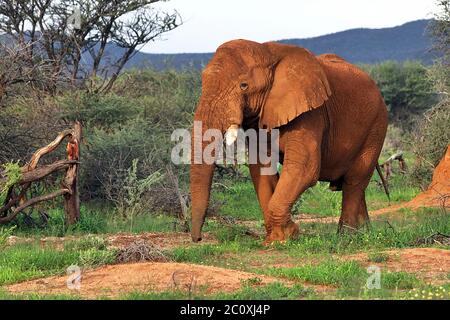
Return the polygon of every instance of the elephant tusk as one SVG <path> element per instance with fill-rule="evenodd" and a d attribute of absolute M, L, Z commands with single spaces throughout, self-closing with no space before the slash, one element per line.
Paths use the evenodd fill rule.
<path fill-rule="evenodd" d="M 236 125 L 231 125 L 228 129 L 225 134 L 225 140 L 227 145 L 229 146 L 231 145 L 237 140 L 239 127 Z"/>

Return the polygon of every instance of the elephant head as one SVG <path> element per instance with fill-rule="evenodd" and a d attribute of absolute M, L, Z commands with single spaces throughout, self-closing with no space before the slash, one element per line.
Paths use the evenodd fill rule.
<path fill-rule="evenodd" d="M 226 133 L 227 143 L 232 143 L 235 138 L 237 127 L 255 127 L 270 129 L 282 126 L 307 111 L 321 106 L 331 94 L 329 85 L 325 74 L 319 62 L 312 53 L 305 49 L 293 46 L 271 43 L 262 44 L 245 40 L 234 40 L 220 46 L 202 74 L 202 94 L 194 116 L 194 121 L 201 121 L 203 130 L 214 128 Z M 214 168 L 214 164 L 195 164 L 191 162 L 190 178 L 192 201 L 192 239 L 196 242 L 201 240 L 201 230 L 208 205 Z M 198 135 L 193 135 L 192 146 L 196 143 L 204 148 L 206 143 L 193 140 L 202 138 Z"/>

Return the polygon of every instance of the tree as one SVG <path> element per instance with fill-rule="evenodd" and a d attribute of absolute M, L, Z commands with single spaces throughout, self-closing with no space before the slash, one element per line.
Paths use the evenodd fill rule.
<path fill-rule="evenodd" d="M 2 41 L 9 40 L 24 53 L 24 61 L 32 66 L 39 62 L 51 67 L 54 78 L 60 80 L 69 78 L 73 84 L 85 84 L 85 79 L 99 77 L 107 79 L 92 89 L 96 91 L 109 91 L 122 69 L 141 46 L 178 27 L 181 23 L 181 18 L 176 11 L 171 13 L 163 12 L 154 8 L 153 4 L 166 0 L 3 0 L 0 4 L 0 31 L 4 33 Z M 108 50 L 112 45 L 116 46 L 115 54 L 107 55 Z"/>
<path fill-rule="evenodd" d="M 434 49 L 442 54 L 441 58 L 436 60 L 429 73 L 435 89 L 439 95 L 439 101 L 429 110 L 424 115 L 419 121 L 414 134 L 413 151 L 417 157 L 417 161 L 413 167 L 411 174 L 414 179 L 419 182 L 422 186 L 426 186 L 430 182 L 432 173 L 447 149 L 450 138 L 450 132 L 447 125 L 450 121 L 450 0 L 439 0 L 437 3 L 439 10 L 435 15 L 435 19 L 430 24 L 429 29 L 434 41 Z"/>
<path fill-rule="evenodd" d="M 401 63 L 391 61 L 387 61 L 376 65 L 364 66 L 364 67 L 376 82 L 380 89 L 384 99 L 388 107 L 391 120 L 404 127 L 409 127 L 411 118 L 415 115 L 419 115 L 429 108 L 435 101 L 435 94 L 433 89 L 433 85 L 428 76 L 428 69 L 419 62 L 413 61 L 408 61 Z"/>
<path fill-rule="evenodd" d="M 450 0 L 437 0 L 437 5 L 440 10 L 439 12 L 435 13 L 435 18 L 430 24 L 429 29 L 428 29 L 432 36 L 434 41 L 434 50 L 441 52 L 444 56 L 444 60 L 449 67 L 450 63 Z"/>
<path fill-rule="evenodd" d="M 437 0 L 437 5 L 440 10 L 435 15 L 435 19 L 429 24 L 428 30 L 433 39 L 433 50 L 434 50 L 442 54 L 442 58 L 437 60 L 432 70 L 431 76 L 435 84 L 437 91 L 446 99 L 450 93 L 450 0 Z"/>

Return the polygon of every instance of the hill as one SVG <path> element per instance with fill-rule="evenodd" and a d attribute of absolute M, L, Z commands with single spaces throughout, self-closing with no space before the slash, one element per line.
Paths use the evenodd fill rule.
<path fill-rule="evenodd" d="M 350 62 L 371 64 L 388 60 L 392 60 L 401 62 L 407 60 L 419 60 L 426 64 L 431 64 L 434 54 L 430 52 L 431 40 L 426 30 L 430 20 L 418 20 L 394 27 L 378 29 L 359 28 L 311 38 L 301 39 L 282 39 L 275 42 L 291 44 L 307 48 L 316 54 L 329 53 L 338 54 Z M 139 68 L 150 66 L 158 70 L 169 68 L 181 69 L 188 67 L 202 68 L 211 58 L 214 53 L 190 53 L 168 54 L 154 54 L 138 51 L 131 60 L 127 63 L 126 68 Z M 106 48 L 104 61 L 112 61 L 121 56 L 122 49 L 113 43 L 109 43 Z M 82 61 L 89 65 L 93 62 L 90 54 L 84 53 Z M 12 41 L 7 35 L 0 35 L 0 42 L 7 43 Z"/>
<path fill-rule="evenodd" d="M 356 63 L 366 63 L 370 64 L 387 60 L 403 61 L 408 60 L 419 60 L 427 64 L 431 63 L 434 55 L 428 51 L 431 46 L 431 41 L 426 32 L 426 28 L 430 20 L 418 20 L 394 27 L 378 29 L 358 28 L 317 37 L 304 39 L 284 39 L 276 42 L 291 44 L 307 48 L 316 54 L 329 53 L 336 53 L 351 62 Z M 162 69 L 168 67 L 181 68 L 189 66 L 200 68 L 208 62 L 213 53 L 154 54 L 140 52 L 128 63 L 127 67 L 141 67 L 149 64 L 157 69 Z"/>

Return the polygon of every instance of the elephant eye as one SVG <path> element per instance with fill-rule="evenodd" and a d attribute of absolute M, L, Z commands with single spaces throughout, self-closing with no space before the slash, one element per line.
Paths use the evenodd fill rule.
<path fill-rule="evenodd" d="M 248 89 L 249 85 L 247 84 L 249 83 L 244 82 L 240 83 L 240 89 L 244 91 Z"/>

